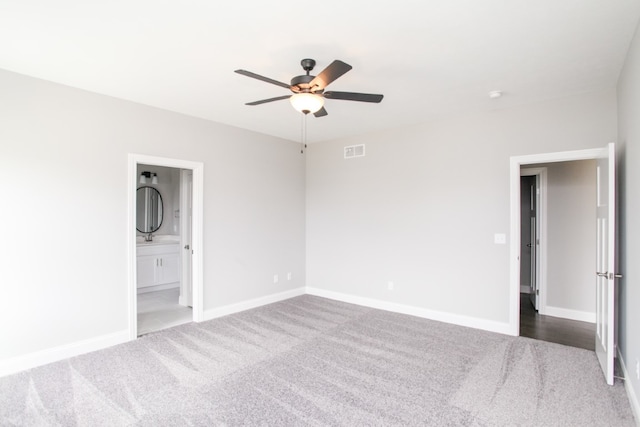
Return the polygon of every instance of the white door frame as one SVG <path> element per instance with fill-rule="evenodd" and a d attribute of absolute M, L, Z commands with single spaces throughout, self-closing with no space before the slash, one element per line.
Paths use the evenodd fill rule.
<path fill-rule="evenodd" d="M 180 169 L 180 229 L 181 239 L 180 247 L 182 266 L 179 304 L 185 306 L 193 306 L 192 295 L 192 247 L 192 240 L 191 236 L 193 231 L 191 213 L 193 204 L 191 200 L 193 196 L 193 171 L 188 169 Z"/>
<path fill-rule="evenodd" d="M 520 332 L 520 238 L 520 171 L 522 166 L 532 166 L 543 163 L 552 163 L 559 162 L 597 159 L 602 152 L 602 148 L 590 149 L 519 156 L 510 157 L 510 284 L 509 293 L 510 309 L 508 330 L 510 335 L 518 336 Z"/>
<path fill-rule="evenodd" d="M 138 164 L 143 164 L 183 169 L 189 169 L 193 171 L 192 224 L 192 246 L 193 252 L 192 265 L 193 321 L 199 322 L 204 319 L 203 299 L 203 231 L 204 177 L 204 163 L 138 154 L 128 154 L 128 224 L 127 228 L 128 260 L 128 289 L 129 311 L 128 321 L 129 339 L 134 341 L 137 337 L 137 273 L 136 250 L 136 193 L 138 181 L 137 168 Z"/>
<path fill-rule="evenodd" d="M 546 296 L 547 262 L 547 203 L 548 169 L 545 167 L 537 167 L 533 168 L 521 168 L 520 173 L 521 176 L 536 176 L 536 187 L 540 194 L 533 196 L 537 197 L 536 212 L 536 234 L 538 242 L 536 249 L 535 275 L 538 292 L 537 303 L 537 309 L 540 314 L 546 314 Z M 520 226 L 517 231 L 520 232 Z M 531 243 L 536 245 L 536 242 Z M 520 268 L 520 263 L 517 267 Z"/>

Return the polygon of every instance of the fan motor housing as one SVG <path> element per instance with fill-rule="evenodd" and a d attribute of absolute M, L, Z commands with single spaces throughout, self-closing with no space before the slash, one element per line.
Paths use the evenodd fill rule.
<path fill-rule="evenodd" d="M 311 75 L 300 75 L 291 79 L 291 90 L 295 92 L 302 92 L 310 88 L 309 83 L 316 77 Z"/>

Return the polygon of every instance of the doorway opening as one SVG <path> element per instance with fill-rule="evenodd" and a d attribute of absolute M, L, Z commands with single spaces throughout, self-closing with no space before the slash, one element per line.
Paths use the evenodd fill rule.
<path fill-rule="evenodd" d="M 129 296 L 129 328 L 130 340 L 144 334 L 191 321 L 201 321 L 203 317 L 202 247 L 203 181 L 203 163 L 132 154 L 129 157 Z"/>
<path fill-rule="evenodd" d="M 596 247 L 594 228 L 595 220 L 596 160 L 575 160 L 545 164 L 535 168 L 521 168 L 520 187 L 521 211 L 520 270 L 520 335 L 590 350 L 595 350 L 595 277 L 592 272 Z"/>
<path fill-rule="evenodd" d="M 594 351 L 595 318 L 595 294 L 589 281 L 594 282 L 594 278 L 588 273 L 583 278 L 573 273 L 564 278 L 560 267 L 576 268 L 576 259 L 582 259 L 587 270 L 591 268 L 590 256 L 595 252 L 595 241 L 579 241 L 575 234 L 592 234 L 595 220 L 594 200 L 575 200 L 563 193 L 577 190 L 595 194 L 595 160 L 578 160 L 569 162 L 559 162 L 520 169 L 520 336 L 587 349 Z M 582 219 L 581 225 L 573 224 L 558 232 L 560 217 Z M 574 307 L 577 301 L 582 302 L 583 311 L 570 311 L 566 307 Z M 550 222 L 553 233 L 552 237 L 547 236 L 547 226 Z M 584 286 L 576 287 L 576 281 L 586 281 Z M 551 260 L 547 259 L 548 250 L 551 250 Z M 553 246 L 548 248 L 549 240 Z"/>
<path fill-rule="evenodd" d="M 520 335 L 528 337 L 595 351 L 595 278 L 593 270 L 596 247 L 596 236 L 594 231 L 596 196 L 596 160 L 572 160 L 541 165 L 537 168 L 520 168 Z"/>
<path fill-rule="evenodd" d="M 183 169 L 145 164 L 137 164 L 137 174 L 140 178 L 137 190 L 136 202 L 137 326 L 138 336 L 192 321 L 191 276 L 192 265 L 190 247 L 191 243 L 192 183 L 192 171 Z"/>

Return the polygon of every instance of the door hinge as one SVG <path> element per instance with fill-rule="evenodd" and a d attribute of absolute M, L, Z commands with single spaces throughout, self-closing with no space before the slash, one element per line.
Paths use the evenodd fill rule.
<path fill-rule="evenodd" d="M 612 280 L 615 278 L 621 278 L 624 276 L 621 274 L 615 274 L 611 272 L 603 272 L 605 273 L 600 272 L 596 272 L 596 275 L 599 277 L 603 277 L 607 279 Z"/>
<path fill-rule="evenodd" d="M 539 295 L 539 289 L 536 289 L 536 295 Z"/>

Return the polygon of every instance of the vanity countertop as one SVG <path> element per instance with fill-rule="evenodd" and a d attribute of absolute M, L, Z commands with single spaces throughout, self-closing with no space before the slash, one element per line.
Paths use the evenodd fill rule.
<path fill-rule="evenodd" d="M 153 235 L 152 241 L 145 241 L 145 236 L 140 236 L 136 236 L 136 244 L 139 246 L 165 245 L 176 244 L 180 243 L 180 236 L 176 235 Z"/>

